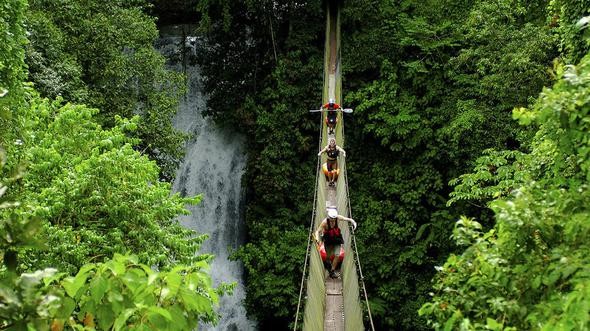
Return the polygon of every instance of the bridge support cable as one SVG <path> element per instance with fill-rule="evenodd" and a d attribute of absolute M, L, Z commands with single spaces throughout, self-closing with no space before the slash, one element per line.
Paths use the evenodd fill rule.
<path fill-rule="evenodd" d="M 303 291 L 307 268 L 308 261 L 310 256 L 310 250 L 313 240 L 314 223 L 314 219 L 316 215 L 316 203 L 318 196 L 318 185 L 315 184 L 315 188 L 312 215 L 309 228 L 309 233 L 304 264 L 301 281 L 297 308 L 294 326 L 293 331 L 297 330 L 299 315 L 300 308 L 302 301 L 302 297 Z M 319 156 L 317 159 L 316 172 L 316 184 L 319 182 L 319 178 L 321 170 L 321 159 Z M 323 131 L 321 129 L 318 142 L 318 151 L 322 148 L 321 144 L 322 140 Z M 321 122 L 324 119 L 320 119 Z"/>
<path fill-rule="evenodd" d="M 375 329 L 373 321 L 369 302 L 363 275 L 362 270 L 360 259 L 358 253 L 355 234 L 353 229 L 351 233 L 352 243 L 354 247 L 355 258 L 357 265 L 363 292 L 366 304 L 369 319 L 371 328 L 372 331 L 375 331 Z M 348 209 L 349 217 L 353 218 L 352 217 L 351 206 L 349 196 L 349 191 L 348 180 L 346 170 L 344 165 L 344 176 L 346 187 L 346 192 L 348 204 Z"/>
<path fill-rule="evenodd" d="M 347 253 L 342 265 L 343 298 L 345 303 L 343 312 L 345 317 L 344 322 L 345 326 L 345 330 L 360 330 L 364 329 L 363 320 L 363 312 L 360 297 L 359 280 L 355 262 L 356 253 L 354 243 L 354 235 L 350 226 L 342 224 L 341 228 L 345 241 L 345 249 Z M 344 180 L 347 176 L 346 167 L 346 161 L 345 159 L 338 163 L 341 168 L 341 173 L 343 177 L 339 180 L 339 185 L 337 194 L 338 200 L 338 207 L 341 214 L 352 218 L 352 214 L 349 206 L 347 182 Z M 362 220 L 359 220 L 359 226 L 362 226 Z"/>

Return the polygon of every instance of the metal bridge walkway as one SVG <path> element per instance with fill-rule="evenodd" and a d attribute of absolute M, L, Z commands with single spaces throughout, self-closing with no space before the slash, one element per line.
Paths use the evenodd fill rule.
<path fill-rule="evenodd" d="M 309 263 L 309 274 L 307 280 L 305 307 L 303 319 L 303 330 L 314 331 L 328 330 L 340 331 L 346 330 L 355 331 L 364 330 L 361 305 L 358 272 L 356 262 L 358 257 L 352 231 L 347 222 L 338 222 L 344 239 L 345 257 L 341 265 L 341 276 L 336 279 L 331 279 L 325 270 L 319 254 L 314 245 L 308 245 Z M 323 104 L 327 103 L 329 99 L 335 99 L 336 103 L 341 104 L 342 95 L 341 86 L 340 43 L 340 15 L 339 6 L 342 1 L 331 0 L 327 2 L 323 98 Z M 310 229 L 310 233 L 315 230 L 326 216 L 326 206 L 336 206 L 339 214 L 348 217 L 352 217 L 348 195 L 348 185 L 346 169 L 346 160 L 342 157 L 338 160 L 340 175 L 335 187 L 328 187 L 320 166 L 326 161 L 326 156 L 322 155 L 321 160 L 318 162 L 315 203 Z M 325 113 L 322 113 L 320 140 L 319 146 L 323 149 L 330 137 L 335 137 L 338 145 L 345 148 L 342 112 L 338 112 L 338 121 L 333 135 L 328 135 L 327 127 L 324 121 Z M 294 330 L 298 328 L 296 315 Z M 363 222 L 358 222 L 361 227 Z"/>

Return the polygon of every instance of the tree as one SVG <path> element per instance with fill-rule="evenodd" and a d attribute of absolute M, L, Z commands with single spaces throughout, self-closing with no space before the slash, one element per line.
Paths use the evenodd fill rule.
<path fill-rule="evenodd" d="M 431 325 L 438 329 L 451 329 L 459 327 L 469 330 L 481 329 L 504 330 L 528 329 L 532 330 L 583 329 L 590 327 L 588 292 L 588 271 L 590 247 L 587 240 L 590 229 L 587 221 L 589 216 L 587 187 L 590 167 L 588 160 L 588 103 L 590 75 L 590 56 L 586 55 L 578 66 L 558 66 L 557 71 L 559 81 L 550 89 L 545 89 L 531 109 L 516 108 L 513 115 L 522 124 L 535 124 L 538 128 L 532 141 L 530 152 L 517 155 L 514 162 L 504 165 L 512 174 L 511 193 L 494 199 L 489 204 L 495 214 L 496 225 L 487 232 L 473 219 L 463 218 L 456 224 L 453 235 L 458 244 L 467 248 L 461 255 L 451 255 L 443 266 L 439 268 L 432 300 L 421 308 L 420 313 L 429 317 Z M 494 181 L 471 180 L 472 176 L 481 175 L 484 171 L 481 167 L 488 157 L 480 159 L 477 173 L 462 177 L 462 187 L 458 196 L 467 199 L 472 198 L 464 192 L 471 192 L 476 198 L 481 195 L 476 191 L 484 184 L 487 190 L 505 191 L 507 181 L 502 174 L 490 173 Z"/>
<path fill-rule="evenodd" d="M 62 97 L 65 101 L 86 104 L 102 111 L 96 116 L 100 124 L 110 128 L 116 125 L 115 116 L 130 118 L 137 113 L 140 117 L 138 129 L 128 133 L 141 140 L 136 148 L 144 152 L 160 165 L 163 178 L 170 181 L 183 155 L 183 144 L 186 137 L 174 129 L 171 122 L 177 109 L 179 97 L 184 93 L 184 81 L 181 75 L 165 69 L 165 59 L 153 46 L 158 34 L 154 19 L 145 13 L 151 7 L 147 1 L 71 1 L 67 3 L 51 0 L 35 0 L 30 2 L 27 20 L 31 42 L 27 50 L 27 63 L 30 69 L 30 77 L 42 95 L 51 98 Z"/>
<path fill-rule="evenodd" d="M 546 69 L 556 53 L 556 41 L 546 23 L 546 2 L 532 4 L 506 0 L 469 2 L 409 1 L 393 4 L 387 1 L 346 1 L 341 14 L 342 32 L 343 86 L 345 105 L 356 109 L 346 120 L 347 167 L 354 217 L 359 220 L 359 249 L 370 297 L 378 312 L 377 327 L 384 329 L 426 329 L 426 321 L 415 313 L 427 299 L 434 265 L 441 263 L 455 247 L 449 239 L 453 221 L 463 213 L 472 212 L 482 216 L 485 226 L 492 222 L 489 210 L 460 202 L 453 210 L 445 205 L 451 187 L 446 183 L 468 170 L 483 150 L 491 148 L 521 150 L 530 133 L 510 121 L 510 109 L 524 105 L 552 80 Z M 317 126 L 305 112 L 320 102 L 324 25 L 322 4 L 318 1 L 308 2 L 305 6 L 284 2 L 257 2 L 201 1 L 201 8 L 212 47 L 203 60 L 207 91 L 211 97 L 209 113 L 219 122 L 234 127 L 239 126 L 249 136 L 247 182 L 248 191 L 247 214 L 249 245 L 238 254 L 247 266 L 248 306 L 263 325 L 278 321 L 267 297 L 286 295 L 299 281 L 287 268 L 270 258 L 259 264 L 250 262 L 286 246 L 275 237 L 303 238 L 313 199 L 315 159 L 313 153 Z M 274 279 L 268 281 L 281 286 L 282 292 L 271 286 L 261 287 L 259 282 L 269 271 L 293 280 L 290 288 Z M 278 324 L 285 325 L 296 309 L 293 301 L 291 311 L 280 311 Z M 296 251 L 303 251 L 305 238 Z M 288 265 L 297 262 L 289 256 Z"/>
<path fill-rule="evenodd" d="M 139 120 L 118 118 L 116 127 L 104 131 L 93 119 L 96 109 L 40 98 L 35 90 L 23 82 L 26 75 L 23 46 L 26 41 L 23 19 L 26 8 L 25 1 L 2 0 L 0 17 L 3 23 L 0 38 L 0 86 L 3 90 L 0 101 L 3 112 L 0 134 L 0 258 L 0 329 L 18 330 L 29 329 L 41 330 L 92 329 L 177 330 L 178 326 L 188 329 L 195 327 L 197 320 L 215 322 L 217 317 L 213 310 L 219 295 L 232 288 L 224 284 L 215 290 L 206 271 L 208 256 L 194 256 L 203 237 L 192 238 L 193 233 L 180 227 L 173 218 L 184 210 L 183 203 L 195 203 L 199 198 L 169 197 L 169 185 L 158 181 L 159 167 L 131 148 L 135 140 L 126 137 L 123 131 L 135 129 Z M 67 261 L 51 254 L 63 250 L 68 240 L 79 245 L 82 253 Z M 93 243 L 101 243 L 109 230 L 122 235 L 112 241 L 114 246 L 91 247 Z M 68 272 L 59 273 L 55 268 L 37 269 L 51 263 L 65 265 Z M 141 256 L 104 255 L 124 250 Z M 132 208 L 147 209 L 140 215 L 133 215 Z M 103 202 L 110 199 L 111 210 L 104 209 Z M 49 257 L 40 264 L 34 256 Z M 89 256 L 104 263 L 88 263 Z M 28 162 L 28 173 L 24 174 L 23 162 Z M 46 239 L 45 227 L 54 237 Z M 150 240 L 149 245 L 141 245 L 140 240 Z M 46 254 L 38 252 L 47 247 L 51 250 Z M 71 235 L 60 237 L 60 231 Z M 20 273 L 26 267 L 30 272 Z M 141 265 L 140 260 L 150 263 Z"/>
<path fill-rule="evenodd" d="M 2 1 L 3 7 L 2 13 L 0 13 L 0 20 L 4 22 L 0 28 L 1 37 L 0 42 L 0 133 L 0 146 L 7 144 L 10 139 L 8 133 L 12 128 L 12 114 L 14 110 L 14 104 L 17 103 L 23 92 L 22 82 L 26 76 L 26 71 L 24 65 L 24 50 L 23 48 L 27 41 L 23 21 L 26 5 L 26 1 L 22 0 L 15 0 L 9 1 Z"/>
<path fill-rule="evenodd" d="M 551 15 L 550 24 L 555 27 L 560 38 L 560 50 L 563 57 L 566 62 L 572 64 L 578 63 L 583 56 L 590 50 L 590 40 L 587 36 L 587 29 L 579 29 L 587 24 L 587 17 L 590 13 L 590 3 L 586 0 L 555 0 L 550 2 Z"/>
<path fill-rule="evenodd" d="M 181 198 L 178 194 L 170 195 L 170 184 L 158 180 L 159 169 L 155 163 L 133 149 L 134 140 L 127 138 L 125 133 L 137 129 L 139 118 L 128 120 L 117 118 L 118 124 L 110 130 L 103 130 L 93 119 L 96 110 L 82 106 L 35 98 L 29 101 L 29 110 L 23 114 L 27 120 L 28 129 L 22 137 L 23 144 L 16 155 L 28 164 L 27 174 L 20 185 L 20 199 L 27 207 L 20 208 L 18 212 L 43 219 L 49 245 L 46 251 L 28 253 L 24 269 L 53 266 L 65 271 L 73 272 L 89 261 L 101 261 L 116 252 L 137 254 L 141 262 L 163 268 L 176 263 L 189 263 L 198 259 L 196 253 L 205 236 L 196 236 L 190 231 L 180 226 L 175 218 L 177 214 L 186 213 L 185 204 L 195 204 L 201 197 Z"/>
<path fill-rule="evenodd" d="M 481 216 L 483 224 L 489 226 L 488 210 L 467 204 L 457 204 L 453 210 L 444 206 L 451 188 L 446 183 L 468 169 L 482 151 L 491 147 L 516 149 L 523 148 L 519 142 L 526 139 L 528 133 L 510 120 L 510 109 L 516 105 L 525 105 L 550 79 L 545 67 L 551 62 L 554 40 L 544 25 L 545 11 L 543 6 L 524 6 L 513 1 L 451 2 L 408 2 L 399 5 L 383 4 L 378 8 L 359 3 L 347 4 L 344 28 L 350 27 L 352 31 L 343 30 L 343 48 L 353 54 L 343 54 L 343 60 L 352 59 L 354 68 L 362 69 L 360 75 L 372 77 L 349 93 L 345 99 L 356 111 L 346 130 L 347 142 L 351 155 L 347 163 L 350 182 L 352 209 L 360 223 L 358 232 L 365 279 L 375 305 L 387 307 L 377 319 L 378 328 L 397 329 L 426 329 L 425 321 L 416 316 L 415 312 L 427 299 L 429 284 L 436 264 L 440 263 L 455 249 L 448 239 L 452 231 L 451 222 L 466 211 Z M 362 63 L 361 58 L 372 59 Z M 370 64 L 362 68 L 360 63 Z M 386 53 L 382 48 L 393 50 Z"/>

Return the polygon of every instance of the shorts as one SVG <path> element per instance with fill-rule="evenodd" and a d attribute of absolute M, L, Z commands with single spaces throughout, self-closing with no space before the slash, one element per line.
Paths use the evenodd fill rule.
<path fill-rule="evenodd" d="M 327 167 L 328 171 L 332 171 L 336 169 L 335 165 L 338 163 L 334 160 L 327 160 Z"/>
<path fill-rule="evenodd" d="M 326 253 L 327 258 L 330 258 L 332 256 L 340 256 L 341 244 L 335 244 L 333 245 L 325 245 Z"/>

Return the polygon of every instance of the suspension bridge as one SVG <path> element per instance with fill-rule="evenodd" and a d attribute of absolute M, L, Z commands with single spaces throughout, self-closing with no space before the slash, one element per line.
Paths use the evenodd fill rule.
<path fill-rule="evenodd" d="M 344 241 L 345 257 L 341 264 L 340 278 L 330 278 L 312 239 L 312 234 L 326 216 L 326 207 L 336 207 L 340 215 L 352 218 L 345 158 L 339 158 L 338 162 L 340 174 L 335 186 L 329 186 L 320 167 L 326 160 L 324 153 L 318 159 L 316 170 L 316 186 L 313 210 L 309 228 L 310 233 L 299 295 L 299 301 L 293 330 L 319 331 L 364 330 L 363 313 L 361 302 L 361 287 L 371 328 L 374 331 L 373 323 L 365 287 L 353 229 L 345 222 L 338 221 Z M 332 99 L 339 105 L 342 99 L 341 78 L 340 35 L 340 7 L 342 1 L 332 0 L 326 2 L 326 33 L 324 57 L 323 105 Z M 337 111 L 337 123 L 333 131 L 329 130 L 324 119 L 327 115 L 322 113 L 321 127 L 318 150 L 325 146 L 330 138 L 335 138 L 337 145 L 345 148 L 343 112 Z M 300 306 L 304 306 L 302 323 L 300 323 Z"/>

